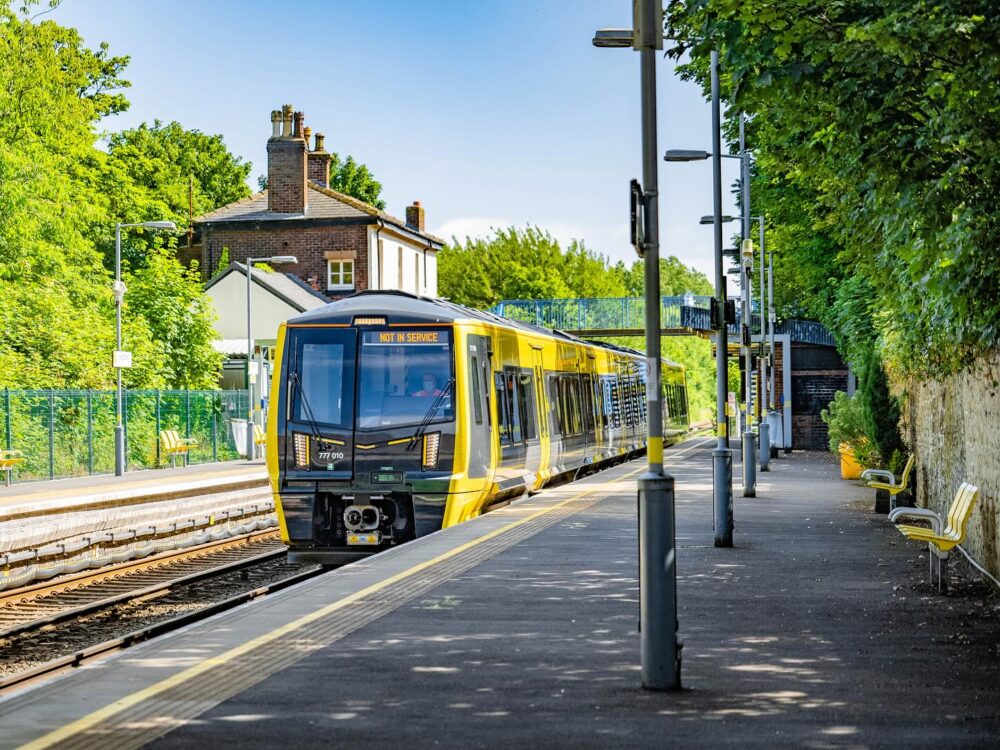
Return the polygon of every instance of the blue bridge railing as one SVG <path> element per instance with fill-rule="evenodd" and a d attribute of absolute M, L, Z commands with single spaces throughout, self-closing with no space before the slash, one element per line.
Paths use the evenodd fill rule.
<path fill-rule="evenodd" d="M 502 317 L 548 328 L 553 328 L 573 333 L 588 332 L 592 335 L 609 335 L 645 330 L 645 304 L 643 298 L 572 298 L 539 300 L 503 300 L 490 311 Z M 695 295 L 665 296 L 661 298 L 661 326 L 665 329 L 672 329 L 679 333 L 710 333 L 712 329 L 710 319 L 711 297 Z M 823 324 L 813 321 L 791 319 L 778 322 L 775 327 L 775 334 L 789 334 L 792 342 L 835 347 L 834 337 Z M 754 312 L 751 316 L 751 330 L 758 331 L 760 324 L 760 315 Z M 730 336 L 739 336 L 739 323 L 729 325 Z"/>
<path fill-rule="evenodd" d="M 569 331 L 613 331 L 643 329 L 645 325 L 645 300 L 641 298 L 622 297 L 618 298 L 587 298 L 532 300 L 503 300 L 490 311 L 500 316 L 539 326 Z M 661 297 L 661 325 L 665 328 L 682 328 L 681 311 L 683 307 L 709 309 L 712 297 L 693 295 Z"/>

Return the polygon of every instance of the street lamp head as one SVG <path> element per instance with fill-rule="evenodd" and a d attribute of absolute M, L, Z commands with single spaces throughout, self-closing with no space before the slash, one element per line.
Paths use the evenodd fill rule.
<path fill-rule="evenodd" d="M 138 224 L 143 228 L 173 231 L 177 229 L 176 224 L 171 221 L 151 221 Z"/>
<path fill-rule="evenodd" d="M 629 29 L 600 29 L 596 31 L 592 41 L 593 46 L 601 48 L 631 48 L 633 45 L 633 30 Z"/>
<path fill-rule="evenodd" d="M 710 225 L 714 224 L 714 217 L 711 215 L 701 217 L 699 223 L 703 225 Z M 720 216 L 722 223 L 728 223 L 733 221 L 735 217 L 727 215 Z"/>
<path fill-rule="evenodd" d="M 298 261 L 296 256 L 286 255 L 288 256 L 272 256 L 265 261 L 276 265 L 297 264 Z"/>
<path fill-rule="evenodd" d="M 706 151 L 679 149 L 670 149 L 665 152 L 664 157 L 664 161 L 671 162 L 687 162 L 708 159 L 711 154 Z"/>

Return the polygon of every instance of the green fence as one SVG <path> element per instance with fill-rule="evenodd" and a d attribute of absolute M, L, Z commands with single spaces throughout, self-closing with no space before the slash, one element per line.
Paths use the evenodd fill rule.
<path fill-rule="evenodd" d="M 27 459 L 14 472 L 15 481 L 62 478 L 114 472 L 114 429 L 116 422 L 116 392 L 81 390 L 2 390 L 0 394 L 0 436 L 4 448 L 21 450 Z M 191 464 L 231 460 L 238 457 L 231 427 L 232 420 L 246 418 L 248 403 L 246 390 L 205 391 L 162 390 L 127 390 L 124 402 L 123 419 L 125 426 L 127 463 L 130 470 L 169 465 L 169 458 L 161 452 L 159 430 L 176 429 L 182 436 L 196 439 L 199 445 L 188 454 Z"/>

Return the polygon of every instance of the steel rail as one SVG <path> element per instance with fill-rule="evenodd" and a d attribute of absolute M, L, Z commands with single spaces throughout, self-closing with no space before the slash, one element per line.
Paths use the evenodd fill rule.
<path fill-rule="evenodd" d="M 277 542 L 277 532 L 270 529 L 180 550 L 170 551 L 142 561 L 131 561 L 97 571 L 91 571 L 52 582 L 36 584 L 0 594 L 0 637 L 8 637 L 30 630 L 62 622 L 137 598 L 258 563 L 284 554 L 284 546 L 258 553 L 250 557 L 214 564 L 209 556 L 220 553 L 246 551 L 255 544 Z M 169 567 L 183 563 L 206 564 L 205 570 L 170 575 Z M 163 580 L 132 587 L 128 586 L 130 576 L 167 575 Z M 61 595 L 67 598 L 97 597 L 76 606 L 71 601 L 62 607 L 58 601 L 44 601 L 48 597 L 57 597 Z M 32 616 L 31 612 L 39 609 L 54 610 L 41 617 Z M 102 595 L 101 588 L 114 590 L 110 595 Z M 19 619 L 15 624 L 5 626 L 1 623 Z M 18 611 L 24 612 L 25 618 L 17 618 Z M 129 588 L 125 591 L 121 590 L 122 585 Z"/>

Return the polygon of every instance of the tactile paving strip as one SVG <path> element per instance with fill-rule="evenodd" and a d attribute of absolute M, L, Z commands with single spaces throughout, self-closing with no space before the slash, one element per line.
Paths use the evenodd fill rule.
<path fill-rule="evenodd" d="M 236 659 L 218 664 L 183 683 L 166 689 L 113 715 L 106 722 L 59 741 L 59 748 L 108 750 L 140 747 L 195 718 L 220 703 L 396 609 L 426 592 L 615 493 L 605 485 L 501 532 L 432 566 L 414 572 L 326 616 L 304 625 L 289 635 L 268 642 Z"/>

